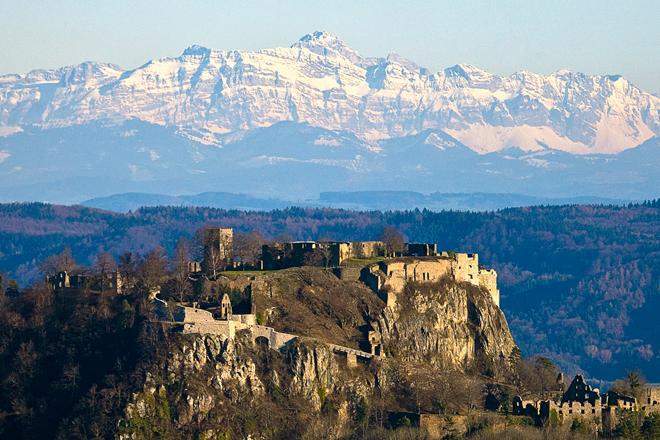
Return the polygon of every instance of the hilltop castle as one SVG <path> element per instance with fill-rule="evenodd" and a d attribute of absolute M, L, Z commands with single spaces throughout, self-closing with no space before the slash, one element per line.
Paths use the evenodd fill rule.
<path fill-rule="evenodd" d="M 400 251 L 388 252 L 386 243 L 379 241 L 307 241 L 275 242 L 262 246 L 261 258 L 256 268 L 233 260 L 233 244 L 234 236 L 232 228 L 210 227 L 203 231 L 203 261 L 189 261 L 188 268 L 190 273 L 215 278 L 222 271 L 243 269 L 274 270 L 304 266 L 320 266 L 333 269 L 336 275 L 343 279 L 360 280 L 373 289 L 390 306 L 394 306 L 405 285 L 410 282 L 423 283 L 434 283 L 445 277 L 450 277 L 460 284 L 464 282 L 483 288 L 488 291 L 494 303 L 499 306 L 500 300 L 496 271 L 479 266 L 478 254 L 458 253 L 446 251 L 440 252 L 436 243 L 406 243 Z M 65 271 L 47 276 L 46 281 L 55 290 L 74 289 L 111 290 L 120 295 L 126 286 L 118 270 L 99 276 L 92 276 L 83 272 L 70 273 Z"/>
<path fill-rule="evenodd" d="M 390 307 L 396 307 L 398 298 L 407 283 L 435 283 L 447 277 L 459 283 L 468 283 L 486 290 L 494 304 L 499 306 L 499 294 L 496 271 L 479 267 L 478 254 L 439 252 L 436 243 L 405 243 L 399 251 L 388 251 L 388 246 L 382 241 L 345 242 L 341 241 L 295 241 L 272 243 L 262 246 L 261 259 L 257 268 L 246 267 L 250 269 L 273 270 L 304 266 L 320 266 L 330 270 L 342 280 L 360 281 L 370 288 Z M 234 314 L 230 299 L 225 293 L 219 306 L 203 309 L 198 308 L 196 304 L 188 305 L 178 304 L 173 309 L 153 295 L 161 319 L 178 324 L 184 333 L 202 333 L 221 334 L 233 338 L 238 330 L 251 331 L 256 339 L 264 336 L 270 347 L 277 349 L 300 336 L 278 332 L 271 328 L 258 324 L 254 308 L 248 314 Z M 247 269 L 232 259 L 233 230 L 229 228 L 208 228 L 204 233 L 204 262 L 190 262 L 192 279 L 213 280 L 224 271 Z M 369 352 L 333 345 L 333 350 L 346 355 L 351 366 L 358 359 L 367 360 L 384 356 L 381 334 L 375 324 L 371 323 L 366 335 Z"/>
<path fill-rule="evenodd" d="M 480 267 L 478 254 L 457 253 L 445 251 L 439 253 L 437 243 L 406 243 L 402 251 L 388 254 L 386 243 L 378 241 L 344 242 L 320 241 L 296 241 L 264 245 L 262 249 L 262 268 L 267 269 L 278 269 L 308 265 L 322 265 L 338 269 L 337 273 L 343 278 L 348 277 L 358 278 L 381 295 L 389 307 L 396 303 L 396 298 L 408 282 L 429 283 L 438 282 L 442 277 L 450 276 L 457 282 L 465 282 L 482 287 L 489 292 L 494 303 L 499 306 L 500 294 L 497 284 L 497 274 L 495 270 Z"/>

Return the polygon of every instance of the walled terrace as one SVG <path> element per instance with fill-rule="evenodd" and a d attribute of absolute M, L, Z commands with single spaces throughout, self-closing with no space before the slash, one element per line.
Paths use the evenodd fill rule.
<path fill-rule="evenodd" d="M 165 302 L 154 295 L 153 300 L 159 322 L 179 328 L 183 334 L 211 334 L 224 336 L 230 339 L 234 339 L 238 331 L 247 331 L 255 343 L 276 350 L 280 350 L 302 336 L 276 331 L 273 327 L 256 324 L 256 314 L 233 314 L 230 307 L 226 309 L 220 319 L 215 319 L 211 312 L 203 309 L 176 304 L 173 308 Z M 374 346 L 371 353 L 366 352 L 352 348 L 319 341 L 325 344 L 335 353 L 345 358 L 348 366 L 356 366 L 358 361 L 367 362 L 382 356 L 380 346 Z M 230 304 L 228 296 L 224 294 L 223 303 Z M 372 336 L 370 340 L 380 344 L 380 339 Z"/>

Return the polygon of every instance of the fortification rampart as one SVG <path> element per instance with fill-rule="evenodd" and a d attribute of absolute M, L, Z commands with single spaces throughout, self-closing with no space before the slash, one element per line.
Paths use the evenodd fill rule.
<path fill-rule="evenodd" d="M 488 291 L 494 303 L 499 306 L 500 300 L 500 294 L 497 285 L 497 272 L 492 269 L 479 269 L 478 254 L 460 254 L 429 257 L 404 257 L 385 260 L 371 265 L 362 270 L 361 279 L 375 291 L 379 293 L 388 306 L 396 305 L 396 297 L 402 293 L 406 284 L 410 282 L 432 283 L 438 281 L 446 276 L 451 276 L 456 282 L 465 282 L 482 287 Z"/>
<path fill-rule="evenodd" d="M 220 335 L 233 339 L 238 331 L 246 330 L 250 332 L 255 343 L 262 343 L 275 350 L 279 350 L 300 336 L 277 331 L 271 327 L 256 324 L 255 315 L 251 314 L 228 316 L 226 320 L 215 320 L 211 312 L 197 308 L 178 305 L 170 312 L 167 303 L 154 296 L 154 303 L 157 315 L 161 318 L 171 316 L 173 320 L 169 323 L 180 325 L 182 334 L 209 334 Z M 333 344 L 327 344 L 333 352 L 346 356 L 348 366 L 356 366 L 358 359 L 369 360 L 375 356 L 371 353 Z"/>

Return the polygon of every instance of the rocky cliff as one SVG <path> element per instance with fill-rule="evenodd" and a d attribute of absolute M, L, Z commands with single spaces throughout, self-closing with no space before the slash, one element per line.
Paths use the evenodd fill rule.
<path fill-rule="evenodd" d="M 386 410 L 427 411 L 458 411 L 462 401 L 469 398 L 481 401 L 482 375 L 506 380 L 509 358 L 515 346 L 502 313 L 486 292 L 473 286 L 445 281 L 427 286 L 409 285 L 397 309 L 378 307 L 354 309 L 352 305 L 381 300 L 359 283 L 335 280 L 322 269 L 300 268 L 267 275 L 256 284 L 266 291 L 255 289 L 256 300 L 272 312 L 263 318 L 286 329 L 295 328 L 301 336 L 278 352 L 255 343 L 248 333 L 239 333 L 234 340 L 223 336 L 170 334 L 163 342 L 162 351 L 147 375 L 143 388 L 132 395 L 119 425 L 122 438 L 179 435 L 204 438 L 246 437 L 259 432 L 267 438 L 320 438 L 335 438 L 372 423 L 381 424 Z M 347 335 L 366 334 L 371 322 L 381 331 L 386 356 L 349 367 L 345 358 L 333 352 L 325 341 L 341 342 L 342 331 Z M 228 280 L 227 284 L 239 289 L 247 287 L 246 280 Z M 343 308 L 336 303 L 341 291 L 350 299 Z M 293 313 L 283 314 L 277 303 L 286 303 Z M 305 320 L 300 317 L 312 311 L 316 318 Z M 337 311 L 329 303 L 334 301 Z M 350 336 L 344 343 L 351 344 Z"/>
<path fill-rule="evenodd" d="M 458 369 L 468 369 L 474 366 L 483 373 L 493 374 L 506 372 L 515 344 L 502 311 L 493 302 L 487 291 L 467 283 L 455 283 L 447 279 L 435 284 L 409 284 L 399 296 L 398 307 L 384 309 L 375 326 L 381 334 L 385 353 L 398 359 L 438 364 L 444 367 Z"/>
<path fill-rule="evenodd" d="M 373 374 L 363 370 L 349 370 L 337 360 L 327 346 L 310 340 L 298 340 L 280 353 L 254 345 L 245 334 L 234 340 L 214 335 L 175 335 L 169 343 L 168 350 L 147 376 L 143 388 L 132 395 L 118 426 L 120 439 L 164 437 L 191 438 L 244 438 L 259 433 L 266 438 L 284 438 L 315 435 L 324 430 L 337 435 L 358 415 L 360 406 L 371 398 L 375 386 Z"/>

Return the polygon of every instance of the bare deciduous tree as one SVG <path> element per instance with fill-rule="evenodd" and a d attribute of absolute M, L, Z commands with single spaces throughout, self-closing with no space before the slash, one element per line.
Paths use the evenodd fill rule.
<path fill-rule="evenodd" d="M 166 273 L 167 260 L 164 249 L 160 246 L 155 248 L 146 255 L 141 264 L 139 271 L 139 275 L 141 280 L 149 289 L 160 285 Z"/>
<path fill-rule="evenodd" d="M 135 255 L 130 252 L 126 252 L 119 257 L 119 264 L 118 269 L 125 285 L 132 286 L 135 280 L 136 275 L 137 271 L 137 261 Z"/>
<path fill-rule="evenodd" d="M 180 238 L 176 246 L 173 259 L 171 263 L 172 269 L 172 273 L 175 286 L 175 293 L 179 296 L 179 300 L 183 301 L 184 297 L 190 292 L 191 288 L 190 283 L 188 278 L 189 274 L 188 264 L 190 256 L 190 248 L 188 242 L 185 238 Z"/>
<path fill-rule="evenodd" d="M 398 252 L 402 252 L 405 247 L 405 239 L 402 233 L 395 228 L 391 226 L 385 226 L 381 235 L 381 240 L 385 244 L 387 253 L 390 255 L 393 255 Z"/>
<path fill-rule="evenodd" d="M 113 256 L 106 252 L 100 252 L 97 256 L 94 266 L 95 272 L 99 275 L 100 279 L 100 286 L 101 290 L 105 290 L 107 283 L 107 276 L 113 272 L 117 269 L 117 265 Z"/>
<path fill-rule="evenodd" d="M 54 274 L 63 271 L 71 272 L 78 266 L 74 259 L 70 248 L 66 247 L 60 254 L 53 255 L 45 259 L 40 268 L 45 275 Z"/>
<path fill-rule="evenodd" d="M 543 398 L 547 397 L 548 393 L 554 391 L 559 391 L 559 386 L 557 379 L 560 371 L 549 359 L 539 356 L 533 358 L 523 359 L 518 366 L 518 372 L 523 390 L 530 392 L 538 396 Z"/>
<path fill-rule="evenodd" d="M 207 276 L 215 279 L 220 271 L 225 267 L 226 261 L 224 257 L 217 249 L 217 238 L 212 235 L 207 233 L 208 227 L 204 227 L 195 232 L 194 243 L 194 254 L 198 259 L 202 260 L 203 268 Z"/>
<path fill-rule="evenodd" d="M 242 263 L 255 264 L 261 256 L 261 252 L 262 246 L 266 241 L 262 235 L 257 231 L 253 231 L 246 234 L 238 232 L 234 234 L 233 243 L 233 256 L 242 262 Z"/>
<path fill-rule="evenodd" d="M 624 379 L 620 379 L 615 381 L 611 388 L 614 391 L 635 397 L 640 401 L 643 397 L 643 391 L 647 382 L 643 375 L 638 371 L 629 371 Z"/>

